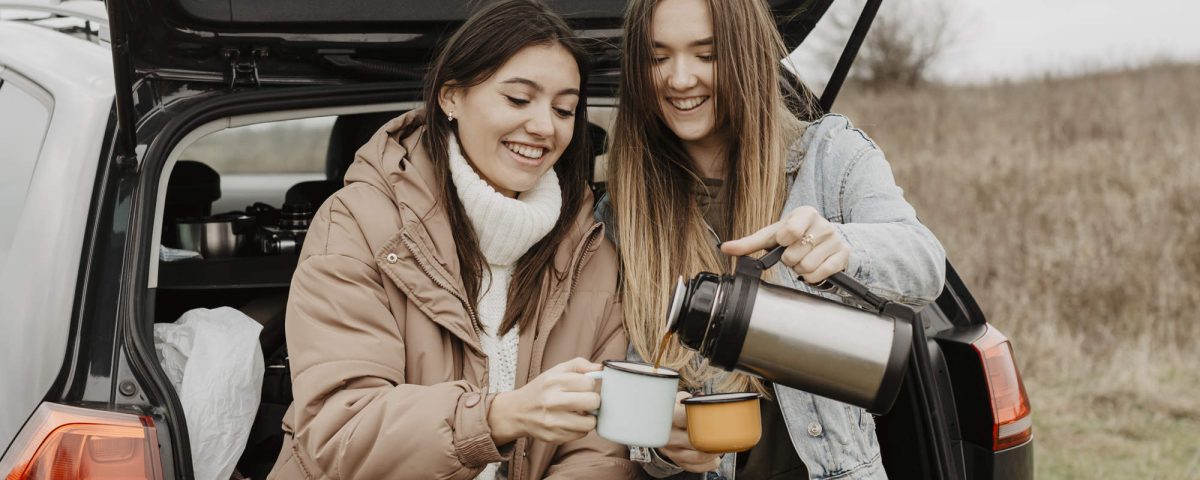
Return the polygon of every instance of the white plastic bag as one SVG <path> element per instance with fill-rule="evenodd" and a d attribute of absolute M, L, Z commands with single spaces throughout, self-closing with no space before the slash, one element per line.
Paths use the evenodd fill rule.
<path fill-rule="evenodd" d="M 166 374 L 178 393 L 185 414 L 195 476 L 199 480 L 226 480 L 230 478 L 243 451 L 258 407 L 264 370 L 263 356 L 259 342 L 260 324 L 236 309 L 221 307 L 216 309 L 193 309 L 183 314 L 174 324 L 154 324 L 154 340 L 157 353 Z"/>

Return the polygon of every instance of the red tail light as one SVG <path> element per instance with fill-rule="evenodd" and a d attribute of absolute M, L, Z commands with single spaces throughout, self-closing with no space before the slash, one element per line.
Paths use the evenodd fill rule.
<path fill-rule="evenodd" d="M 1022 444 L 1032 436 L 1032 420 L 1030 403 L 1017 368 L 1010 343 L 1004 335 L 989 325 L 984 335 L 972 344 L 980 357 L 986 377 L 993 415 L 993 450 L 998 451 Z"/>
<path fill-rule="evenodd" d="M 15 439 L 6 456 L 0 460 L 0 474 L 6 474 L 5 480 L 50 479 L 56 480 L 95 479 L 162 479 L 162 474 L 154 424 L 150 418 L 121 413 L 81 408 L 49 403 L 43 403 Z"/>

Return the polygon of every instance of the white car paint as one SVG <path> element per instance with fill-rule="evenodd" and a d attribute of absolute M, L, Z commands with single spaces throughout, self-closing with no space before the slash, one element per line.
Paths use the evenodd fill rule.
<path fill-rule="evenodd" d="M 86 226 L 104 135 L 115 96 L 109 48 L 41 27 L 10 21 L 0 22 L 0 70 L 19 73 L 53 97 L 50 125 L 42 147 L 9 253 L 0 264 L 0 370 L 0 447 L 7 447 L 52 384 L 65 357 Z"/>

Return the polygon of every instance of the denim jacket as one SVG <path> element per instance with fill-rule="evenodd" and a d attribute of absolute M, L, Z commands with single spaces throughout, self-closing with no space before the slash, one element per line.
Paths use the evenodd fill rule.
<path fill-rule="evenodd" d="M 810 124 L 790 148 L 786 162 L 789 186 L 784 214 L 802 206 L 811 206 L 833 224 L 852 249 L 846 272 L 883 297 L 919 308 L 935 300 L 944 285 L 945 251 L 932 233 L 917 220 L 915 211 L 904 198 L 902 189 L 896 185 L 890 166 L 875 143 L 844 116 L 829 114 Z M 789 435 L 798 455 L 804 461 L 811 479 L 885 479 L 873 417 L 863 409 L 780 385 L 774 385 L 775 397 L 783 414 Z M 653 461 L 643 465 L 650 475 L 661 478 L 682 471 L 656 455 L 652 455 Z M 777 268 L 777 278 L 783 279 L 785 286 L 816 293 L 781 263 Z M 597 205 L 597 217 L 613 232 L 609 200 L 606 195 Z M 727 455 L 722 463 L 721 476 L 732 480 L 733 455 Z"/>

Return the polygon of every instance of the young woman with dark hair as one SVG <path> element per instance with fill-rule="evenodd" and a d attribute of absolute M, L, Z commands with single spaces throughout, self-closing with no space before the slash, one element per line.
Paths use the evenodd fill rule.
<path fill-rule="evenodd" d="M 410 113 L 386 123 L 358 152 L 341 189 L 318 209 L 292 282 L 286 322 L 295 401 L 284 418 L 285 442 L 272 478 L 508 478 L 629 478 L 641 475 L 623 447 L 597 437 L 592 411 L 600 404 L 594 381 L 583 373 L 600 369 L 599 360 L 624 357 L 627 343 L 616 298 L 617 270 L 615 250 L 591 215 L 584 51 L 561 18 L 534 0 L 505 0 L 478 10 L 447 42 L 427 76 L 424 114 Z"/>

